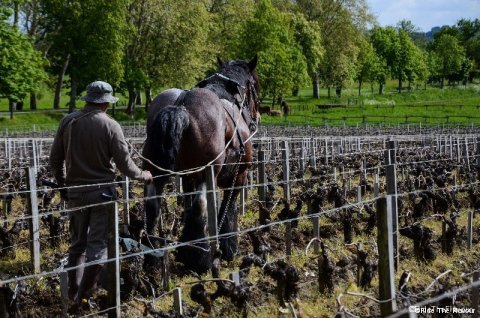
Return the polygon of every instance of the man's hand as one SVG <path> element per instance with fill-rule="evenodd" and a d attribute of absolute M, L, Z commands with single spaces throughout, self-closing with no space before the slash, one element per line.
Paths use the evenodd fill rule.
<path fill-rule="evenodd" d="M 153 177 L 150 171 L 146 170 L 144 170 L 143 173 L 145 182 L 148 183 L 154 182 L 153 181 Z"/>

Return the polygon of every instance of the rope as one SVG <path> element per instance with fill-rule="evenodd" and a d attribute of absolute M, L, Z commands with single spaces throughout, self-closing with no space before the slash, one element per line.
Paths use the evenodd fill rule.
<path fill-rule="evenodd" d="M 175 175 L 180 176 L 192 174 L 200 172 L 204 170 L 209 166 L 219 159 L 226 151 L 233 140 L 236 133 L 238 129 L 238 124 L 240 120 L 241 116 L 240 115 L 235 124 L 235 128 L 231 138 L 226 144 L 223 150 L 212 160 L 206 164 L 202 166 L 184 170 L 180 171 L 174 171 L 169 169 L 163 168 L 155 164 L 150 160 L 146 158 L 142 155 L 127 141 L 127 143 L 131 146 L 133 151 L 143 160 L 149 163 L 150 165 L 159 170 L 167 173 L 171 175 Z M 159 177 L 164 177 L 162 176 L 156 176 Z"/>

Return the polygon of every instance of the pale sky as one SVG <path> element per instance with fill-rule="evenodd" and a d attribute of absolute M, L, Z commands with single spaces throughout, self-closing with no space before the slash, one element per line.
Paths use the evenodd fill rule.
<path fill-rule="evenodd" d="M 396 26 L 397 22 L 403 19 L 409 20 L 423 31 L 428 32 L 433 26 L 453 25 L 461 18 L 471 19 L 480 18 L 480 0 L 367 0 L 372 13 L 377 17 L 377 20 L 382 27 L 387 25 Z"/>

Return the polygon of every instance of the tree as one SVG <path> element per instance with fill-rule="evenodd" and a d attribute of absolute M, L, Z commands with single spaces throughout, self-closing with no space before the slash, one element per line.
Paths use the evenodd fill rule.
<path fill-rule="evenodd" d="M 255 9 L 254 2 L 250 0 L 212 0 L 212 4 L 208 11 L 212 13 L 213 25 L 210 33 L 209 40 L 210 46 L 214 46 L 217 55 L 223 58 L 233 59 L 237 58 L 241 45 L 240 43 L 242 30 L 244 26 L 244 22 L 252 18 Z"/>
<path fill-rule="evenodd" d="M 436 59 L 438 62 L 435 66 L 435 70 L 441 77 L 441 88 L 444 89 L 444 84 L 445 78 L 454 74 L 461 71 L 462 67 L 462 63 L 465 58 L 465 50 L 460 44 L 457 38 L 449 34 L 442 34 L 441 36 L 436 38 L 433 43 L 431 49 L 432 53 L 436 55 Z"/>
<path fill-rule="evenodd" d="M 365 38 L 361 38 L 359 48 L 359 52 L 357 60 L 356 69 L 356 74 L 355 78 L 358 82 L 358 93 L 359 97 L 361 94 L 362 85 L 365 80 L 373 79 L 373 73 L 375 69 L 375 64 L 378 63 L 378 59 L 376 55 L 373 47 L 371 43 Z"/>
<path fill-rule="evenodd" d="M 127 32 L 126 24 L 127 6 L 128 0 L 73 0 L 69 1 L 57 0 L 44 0 L 43 8 L 46 18 L 45 26 L 50 36 L 55 53 L 61 61 L 68 58 L 69 62 L 65 72 L 70 75 L 71 89 L 69 110 L 73 111 L 79 87 L 85 87 L 89 82 L 100 79 L 108 82 L 117 87 L 123 75 L 124 70 L 122 61 L 123 57 L 125 40 Z"/>
<path fill-rule="evenodd" d="M 128 18 L 130 29 L 127 45 L 125 49 L 125 76 L 121 86 L 129 91 L 129 106 L 126 113 L 132 114 L 134 112 L 135 98 L 131 96 L 137 93 L 143 88 L 148 92 L 153 88 L 158 88 L 168 86 L 185 87 L 189 88 L 205 75 L 206 71 L 212 68 L 215 61 L 211 56 L 216 52 L 215 45 L 210 45 L 208 41 L 214 20 L 212 15 L 208 10 L 207 1 L 169 0 L 154 1 L 150 0 L 145 0 L 132 3 L 129 9 L 130 14 Z"/>
<path fill-rule="evenodd" d="M 417 47 L 424 49 L 426 48 L 427 42 L 426 34 L 420 30 L 420 28 L 413 24 L 412 21 L 403 19 L 397 23 L 397 30 L 406 32 L 413 41 Z"/>
<path fill-rule="evenodd" d="M 271 96 L 274 104 L 276 100 L 291 92 L 293 88 L 303 85 L 308 81 L 307 65 L 307 61 L 302 51 L 302 46 L 295 41 L 295 23 L 292 19 L 291 15 L 283 13 L 274 7 L 270 0 L 261 0 L 256 3 L 255 12 L 251 19 L 247 20 L 244 26 L 241 37 L 239 52 L 240 57 L 248 58 L 254 52 L 258 53 L 259 61 L 257 69 L 262 86 L 262 94 Z"/>
<path fill-rule="evenodd" d="M 460 42 L 465 49 L 466 56 L 474 62 L 472 69 L 480 69 L 480 19 L 469 20 L 467 19 L 462 19 L 457 22 L 456 27 L 459 33 L 458 36 Z"/>
<path fill-rule="evenodd" d="M 355 69 L 355 63 L 358 51 L 358 45 L 357 41 L 360 35 L 366 31 L 368 24 L 373 21 L 373 16 L 370 15 L 367 3 L 363 0 L 298 0 L 297 3 L 300 10 L 306 17 L 310 21 L 316 21 L 320 27 L 321 33 L 322 45 L 325 50 L 325 54 L 323 60 L 318 69 L 318 77 L 313 84 L 313 97 L 319 97 L 319 85 L 318 80 L 319 78 L 328 89 L 330 96 L 330 87 L 334 86 L 337 90 L 337 94 L 341 94 L 342 88 L 354 77 Z"/>
<path fill-rule="evenodd" d="M 0 5 L 0 94 L 8 99 L 12 108 L 15 103 L 22 101 L 28 93 L 39 89 L 41 82 L 46 79 L 46 75 L 44 71 L 45 60 L 33 47 L 31 40 L 25 35 L 20 33 L 16 26 L 10 25 L 8 21 L 11 11 Z"/>
<path fill-rule="evenodd" d="M 324 50 L 321 43 L 321 31 L 317 22 L 306 20 L 302 14 L 292 14 L 291 18 L 293 25 L 295 42 L 298 44 L 307 64 L 307 72 L 313 84 L 317 79 L 317 73 L 324 54 Z M 298 85 L 294 88 L 298 93 Z"/>
<path fill-rule="evenodd" d="M 398 30 L 398 40 L 396 50 L 395 62 L 392 66 L 393 72 L 394 77 L 398 79 L 398 90 L 400 94 L 403 89 L 403 82 L 407 79 L 410 83 L 414 81 L 415 77 L 415 70 L 417 66 L 416 59 L 421 56 L 418 51 L 418 49 L 413 42 L 408 33 L 402 30 Z"/>

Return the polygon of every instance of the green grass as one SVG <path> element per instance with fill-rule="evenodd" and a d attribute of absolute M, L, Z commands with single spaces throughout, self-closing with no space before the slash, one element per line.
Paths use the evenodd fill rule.
<path fill-rule="evenodd" d="M 400 93 L 395 90 L 396 82 L 390 80 L 385 89 L 383 95 L 378 95 L 376 86 L 373 95 L 368 84 L 362 91 L 362 95 L 358 96 L 358 88 L 343 89 L 341 98 L 337 98 L 333 89 L 331 91 L 331 98 L 328 98 L 327 89 L 321 89 L 319 99 L 312 98 L 312 87 L 307 87 L 300 90 L 298 96 L 285 98 L 291 107 L 291 112 L 287 118 L 262 115 L 262 125 L 343 125 L 355 125 L 359 123 L 375 124 L 382 123 L 423 123 L 427 124 L 480 123 L 480 84 L 471 84 L 467 88 L 461 87 L 440 89 L 435 87 L 420 88 Z M 46 87 L 43 93 L 39 94 L 38 111 L 25 114 L 14 114 L 14 119 L 11 121 L 7 113 L 0 117 L 0 127 L 44 125 L 56 125 L 65 113 L 45 112 L 52 109 L 53 101 L 53 93 Z M 118 121 L 144 121 L 145 115 L 143 107 L 138 107 L 136 114 L 133 118 L 124 113 L 123 108 L 117 111 L 115 117 Z M 320 104 L 341 104 L 348 105 L 344 108 L 332 108 L 321 110 L 316 106 Z M 8 112 L 8 102 L 4 99 L 0 99 L 0 112 Z M 62 95 L 62 109 L 66 112 L 68 99 L 66 91 Z M 120 105 L 125 105 L 126 97 L 119 94 Z M 264 100 L 264 105 L 271 106 L 271 101 Z M 24 109 L 28 112 L 28 103 L 26 99 Z M 79 101 L 76 107 L 83 107 L 83 102 Z M 279 105 L 275 105 L 273 109 L 280 109 Z"/>
<path fill-rule="evenodd" d="M 320 99 L 312 99 L 310 89 L 305 89 L 301 91 L 298 97 L 285 98 L 290 105 L 291 111 L 287 118 L 279 117 L 262 116 L 262 124 L 291 125 L 305 125 L 344 124 L 351 125 L 359 123 L 416 123 L 420 122 L 429 124 L 442 123 L 480 123 L 480 116 L 478 110 L 480 106 L 480 86 L 472 85 L 467 88 L 448 88 L 443 90 L 436 88 L 419 89 L 399 94 L 390 90 L 383 95 L 371 95 L 369 90 L 359 97 L 356 90 L 348 90 L 342 94 L 342 98 L 333 98 L 329 99 L 325 96 L 326 92 L 322 90 Z M 343 104 L 347 107 L 331 108 L 321 110 L 316 106 L 320 104 Z M 279 109 L 278 105 L 274 108 Z"/>

